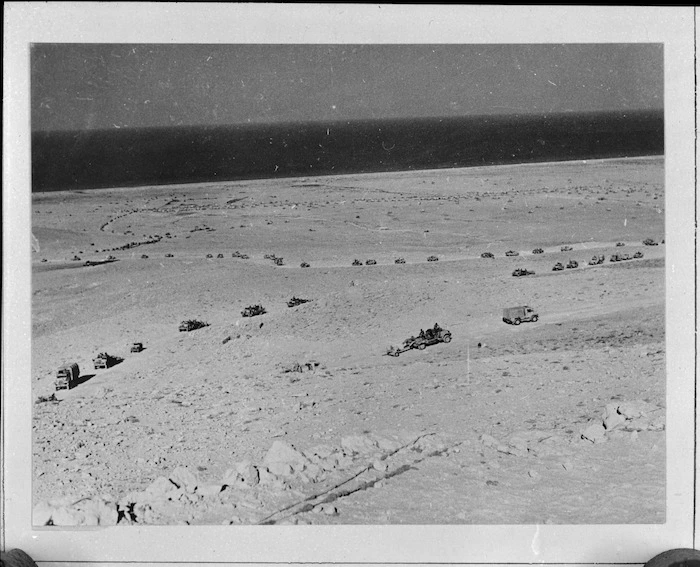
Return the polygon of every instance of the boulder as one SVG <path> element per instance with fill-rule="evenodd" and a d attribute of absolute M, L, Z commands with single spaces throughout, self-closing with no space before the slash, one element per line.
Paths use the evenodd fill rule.
<path fill-rule="evenodd" d="M 32 515 L 32 524 L 35 526 L 42 526 L 49 525 L 52 519 L 52 515 L 55 510 L 48 502 L 40 502 L 34 507 Z"/>
<path fill-rule="evenodd" d="M 619 404 L 612 403 L 607 405 L 603 413 L 603 425 L 607 431 L 610 431 L 621 425 L 625 423 L 626 419 L 619 411 Z"/>
<path fill-rule="evenodd" d="M 174 472 L 170 475 L 169 480 L 184 491 L 188 493 L 194 493 L 198 484 L 198 480 L 195 474 L 191 472 L 188 467 L 181 466 L 176 468 Z"/>
<path fill-rule="evenodd" d="M 290 445 L 282 441 L 275 441 L 270 448 L 264 458 L 264 463 L 269 466 L 270 464 L 277 463 L 281 463 L 290 465 L 294 463 L 305 464 L 307 460 L 302 453 L 299 452 Z"/>
<path fill-rule="evenodd" d="M 605 433 L 605 429 L 602 424 L 596 423 L 589 426 L 581 431 L 581 437 L 585 440 L 587 440 L 597 444 L 598 443 L 602 443 L 606 441 Z"/>
<path fill-rule="evenodd" d="M 173 491 L 177 489 L 177 485 L 173 482 L 167 478 L 160 476 L 148 486 L 145 491 L 146 492 L 156 497 L 165 497 L 168 493 Z"/>
<path fill-rule="evenodd" d="M 283 462 L 272 462 L 267 465 L 268 471 L 274 475 L 284 477 L 292 476 L 294 473 L 293 467 L 289 463 Z"/>
<path fill-rule="evenodd" d="M 342 448 L 348 455 L 359 454 L 369 454 L 373 452 L 377 449 L 377 443 L 373 440 L 366 436 L 354 435 L 342 437 L 341 444 Z"/>

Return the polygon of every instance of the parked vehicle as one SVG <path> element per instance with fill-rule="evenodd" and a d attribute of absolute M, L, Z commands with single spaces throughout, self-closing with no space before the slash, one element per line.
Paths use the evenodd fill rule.
<path fill-rule="evenodd" d="M 352 262 L 352 266 L 362 266 L 363 264 L 360 260 L 356 259 Z"/>
<path fill-rule="evenodd" d="M 210 325 L 205 322 L 197 320 L 186 320 L 181 322 L 179 329 L 180 332 L 187 332 L 208 326 Z"/>
<path fill-rule="evenodd" d="M 527 276 L 529 275 L 533 275 L 536 273 L 533 271 L 531 271 L 524 268 L 518 268 L 513 271 L 512 276 L 517 277 Z"/>
<path fill-rule="evenodd" d="M 646 238 L 643 242 L 644 245 L 649 246 L 658 246 L 658 242 L 657 242 L 650 238 Z"/>
<path fill-rule="evenodd" d="M 563 246 L 559 249 L 563 252 L 572 251 L 573 249 L 573 247 L 566 245 L 564 246 Z"/>
<path fill-rule="evenodd" d="M 633 254 L 633 258 L 637 259 L 639 258 L 643 258 L 644 254 L 640 251 L 638 251 Z"/>
<path fill-rule="evenodd" d="M 537 248 L 532 251 L 533 254 L 543 254 L 544 252 L 545 251 L 541 248 Z"/>
<path fill-rule="evenodd" d="M 571 269 L 579 267 L 577 266 L 579 265 L 577 261 L 573 260 L 569 260 L 569 261 L 566 266 L 567 269 Z"/>
<path fill-rule="evenodd" d="M 71 389 L 76 385 L 80 375 L 79 367 L 77 363 L 72 363 L 61 366 L 57 371 L 57 372 L 54 384 L 56 390 Z"/>
<path fill-rule="evenodd" d="M 492 259 L 496 258 L 495 257 L 493 253 L 489 252 L 485 252 L 481 254 L 481 258 Z"/>
<path fill-rule="evenodd" d="M 377 264 L 376 260 L 372 259 L 368 259 L 365 263 L 367 265 L 375 265 Z"/>
<path fill-rule="evenodd" d="M 505 253 L 505 254 L 508 258 L 509 257 L 519 256 L 519 252 L 511 250 L 510 250 Z"/>
<path fill-rule="evenodd" d="M 552 269 L 552 271 L 561 271 L 565 269 L 563 263 L 559 262 L 557 262 Z"/>
<path fill-rule="evenodd" d="M 259 304 L 247 307 L 241 312 L 243 317 L 252 317 L 264 314 L 267 312 L 265 308 L 262 305 Z"/>
<path fill-rule="evenodd" d="M 603 255 L 597 256 L 599 255 L 594 255 L 590 261 L 587 263 L 590 265 L 596 265 L 601 264 L 605 261 L 605 256 Z"/>
<path fill-rule="evenodd" d="M 401 257 L 398 258 L 394 260 L 395 264 L 405 264 L 405 259 Z"/>
<path fill-rule="evenodd" d="M 295 307 L 297 306 L 312 301 L 308 299 L 303 299 L 293 296 L 287 303 L 288 307 Z"/>
<path fill-rule="evenodd" d="M 532 307 L 528 306 L 519 306 L 515 307 L 504 308 L 503 313 L 503 321 L 509 324 L 518 325 L 522 322 L 536 322 L 538 319 L 538 315 Z"/>
<path fill-rule="evenodd" d="M 311 265 L 306 262 L 302 262 L 300 266 L 302 268 L 306 268 L 311 267 L 309 266 Z"/>
<path fill-rule="evenodd" d="M 625 243 L 621 242 L 617 242 L 616 245 L 618 247 L 624 247 L 625 245 Z"/>
<path fill-rule="evenodd" d="M 439 260 L 438 256 L 432 255 L 427 258 L 428 263 L 429 262 L 435 262 Z"/>
<path fill-rule="evenodd" d="M 280 257 L 276 257 L 274 260 L 275 265 L 281 266 L 284 265 L 283 260 L 284 259 Z"/>
<path fill-rule="evenodd" d="M 133 342 L 130 348 L 130 352 L 133 353 L 139 353 L 143 351 L 144 350 L 143 343 L 139 342 Z"/>

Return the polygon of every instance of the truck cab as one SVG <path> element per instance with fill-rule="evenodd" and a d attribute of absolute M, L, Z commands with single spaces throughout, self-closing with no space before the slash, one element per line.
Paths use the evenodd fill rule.
<path fill-rule="evenodd" d="M 505 308 L 503 312 L 503 321 L 509 324 L 518 325 L 522 322 L 536 322 L 538 319 L 538 315 L 532 307 L 528 306 L 519 306 L 515 307 Z"/>

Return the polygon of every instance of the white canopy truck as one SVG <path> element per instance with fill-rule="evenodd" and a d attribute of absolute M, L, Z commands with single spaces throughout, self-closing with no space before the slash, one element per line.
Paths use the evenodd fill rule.
<path fill-rule="evenodd" d="M 534 309 L 528 306 L 518 306 L 516 307 L 505 308 L 503 311 L 503 321 L 509 324 L 518 325 L 522 322 L 536 322 L 538 319 L 538 315 L 534 310 Z"/>

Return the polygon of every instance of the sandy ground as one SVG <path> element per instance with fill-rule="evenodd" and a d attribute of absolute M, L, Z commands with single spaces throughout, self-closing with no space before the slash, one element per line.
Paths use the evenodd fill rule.
<path fill-rule="evenodd" d="M 659 523 L 665 520 L 665 400 L 664 245 L 643 246 L 644 238 L 664 239 L 663 159 L 649 158 L 517 166 L 34 194 L 32 231 L 40 246 L 32 254 L 33 393 L 33 489 L 36 524 L 144 523 L 165 524 L 308 523 L 374 524 Z M 453 341 L 389 357 L 386 349 L 436 323 L 452 332 Z M 54 392 L 55 369 L 65 362 L 78 362 L 84 378 L 75 389 Z M 539 313 L 539 321 L 515 326 L 502 322 L 503 307 L 531 304 Z M 125 358 L 108 370 L 93 370 L 92 358 L 100 351 Z M 184 319 L 204 320 L 209 326 L 190 332 L 177 331 Z M 244 319 L 240 311 L 259 302 L 268 313 Z M 643 258 L 611 263 L 611 254 L 639 252 Z M 555 262 L 579 261 L 579 268 L 552 272 Z M 293 295 L 312 301 L 290 309 L 286 303 Z M 518 266 L 537 272 L 533 276 L 512 277 Z M 133 341 L 144 342 L 144 352 L 128 352 Z M 607 256 L 603 265 L 587 265 L 598 253 Z M 85 267 L 112 254 L 118 261 Z M 376 260 L 376 265 L 351 266 L 354 260 Z M 284 258 L 281 266 L 264 257 L 271 254 Z"/>

